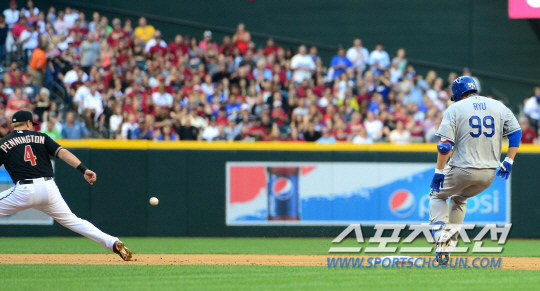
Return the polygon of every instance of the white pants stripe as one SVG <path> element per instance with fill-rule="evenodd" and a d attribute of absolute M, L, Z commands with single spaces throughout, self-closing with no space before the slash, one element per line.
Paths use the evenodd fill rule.
<path fill-rule="evenodd" d="M 91 223 L 78 217 L 72 213 L 69 207 L 64 200 L 56 184 L 53 180 L 46 181 L 42 178 L 34 179 L 34 184 L 18 184 L 0 194 L 0 217 L 16 213 L 31 208 L 38 210 L 50 216 L 60 224 L 102 245 L 112 252 L 114 243 L 119 239 L 103 232 Z"/>

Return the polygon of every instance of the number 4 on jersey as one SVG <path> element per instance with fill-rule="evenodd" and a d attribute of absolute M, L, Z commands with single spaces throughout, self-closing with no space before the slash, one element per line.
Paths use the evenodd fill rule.
<path fill-rule="evenodd" d="M 25 162 L 31 162 L 32 166 L 34 166 L 36 165 L 36 161 L 37 157 L 34 154 L 30 145 L 26 145 L 25 149 L 24 158 Z"/>

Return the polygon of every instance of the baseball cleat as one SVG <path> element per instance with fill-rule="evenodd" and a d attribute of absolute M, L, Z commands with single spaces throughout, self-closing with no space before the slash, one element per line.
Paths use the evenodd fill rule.
<path fill-rule="evenodd" d="M 441 266 L 445 266 L 448 264 L 450 257 L 450 252 L 449 254 L 448 249 L 450 242 L 451 235 L 450 237 L 450 235 L 447 231 L 443 230 L 435 235 L 436 239 L 435 243 L 436 247 L 435 259 L 439 264 Z"/>
<path fill-rule="evenodd" d="M 446 266 L 449 262 L 450 258 L 450 254 L 449 249 L 451 238 L 450 232 L 444 229 L 444 224 L 439 222 L 434 224 L 443 226 L 439 229 L 432 230 L 432 234 L 435 246 L 435 259 L 439 264 L 441 266 Z"/>
<path fill-rule="evenodd" d="M 114 244 L 113 249 L 113 251 L 119 255 L 124 261 L 131 261 L 132 257 L 132 252 L 126 247 L 125 246 L 123 242 L 119 241 L 118 241 Z"/>
<path fill-rule="evenodd" d="M 450 257 L 450 253 L 436 253 L 436 255 L 435 259 L 439 264 L 441 266 L 445 266 L 449 263 Z"/>
<path fill-rule="evenodd" d="M 450 252 L 449 254 L 448 249 L 450 242 L 450 234 L 446 231 L 441 231 L 440 235 L 435 242 L 436 247 L 435 259 L 439 264 L 441 266 L 445 266 L 448 264 L 450 257 Z"/>

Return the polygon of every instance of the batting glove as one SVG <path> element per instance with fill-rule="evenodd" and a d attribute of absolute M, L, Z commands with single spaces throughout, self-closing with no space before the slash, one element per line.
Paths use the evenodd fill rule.
<path fill-rule="evenodd" d="M 443 174 L 443 170 L 437 169 L 435 169 L 435 173 L 430 186 L 432 190 L 437 192 L 438 194 L 440 191 L 440 189 L 444 187 L 444 179 L 445 175 Z"/>
<path fill-rule="evenodd" d="M 504 161 L 500 164 L 500 167 L 496 174 L 498 176 L 507 180 L 510 174 L 512 168 L 513 162 L 512 158 L 506 157 Z"/>

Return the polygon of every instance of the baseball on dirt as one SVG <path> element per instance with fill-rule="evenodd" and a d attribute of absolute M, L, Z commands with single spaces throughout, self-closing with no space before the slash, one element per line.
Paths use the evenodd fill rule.
<path fill-rule="evenodd" d="M 151 197 L 149 201 L 151 205 L 155 206 L 155 204 L 156 206 L 159 202 L 158 198 L 154 197 Z"/>

